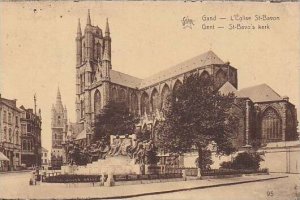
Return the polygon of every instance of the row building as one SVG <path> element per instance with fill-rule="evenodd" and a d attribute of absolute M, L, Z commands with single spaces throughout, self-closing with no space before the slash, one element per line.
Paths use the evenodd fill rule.
<path fill-rule="evenodd" d="M 31 167 L 40 166 L 41 150 L 41 126 L 42 122 L 41 115 L 41 109 L 37 114 L 36 109 L 36 99 L 34 96 L 35 109 L 27 109 L 22 105 L 21 107 L 17 107 L 15 98 L 14 100 L 7 99 L 0 96 L 0 166 L 0 171 L 17 170 L 23 167 Z"/>

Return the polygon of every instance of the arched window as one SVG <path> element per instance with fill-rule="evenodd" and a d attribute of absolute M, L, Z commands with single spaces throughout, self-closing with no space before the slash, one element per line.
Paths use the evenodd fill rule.
<path fill-rule="evenodd" d="M 205 79 L 209 78 L 210 75 L 209 74 L 205 69 L 201 74 L 200 77 L 200 79 L 205 80 Z"/>
<path fill-rule="evenodd" d="M 125 90 L 124 89 L 120 89 L 119 92 L 119 101 L 121 102 L 125 102 L 126 101 L 126 97 Z"/>
<path fill-rule="evenodd" d="M 170 93 L 170 90 L 168 85 L 166 84 L 165 84 L 162 90 L 161 96 L 161 100 L 162 104 L 161 103 L 162 111 L 166 106 L 167 100 Z"/>
<path fill-rule="evenodd" d="M 101 49 L 101 44 L 98 42 L 97 41 L 96 48 L 96 56 L 95 57 L 100 60 L 101 60 L 101 54 L 102 56 Z"/>
<path fill-rule="evenodd" d="M 58 116 L 57 120 L 57 124 L 60 125 L 61 125 L 61 116 Z"/>
<path fill-rule="evenodd" d="M 80 109 L 81 113 L 81 118 L 85 117 L 84 116 L 85 111 L 84 106 L 84 101 L 82 100 L 80 101 L 80 105 L 81 111 Z"/>
<path fill-rule="evenodd" d="M 173 92 L 177 91 L 178 89 L 182 84 L 183 83 L 179 80 L 176 80 L 176 81 L 173 87 Z"/>
<path fill-rule="evenodd" d="M 116 88 L 113 88 L 112 91 L 112 101 L 116 102 L 117 100 L 117 92 Z"/>
<path fill-rule="evenodd" d="M 220 68 L 216 74 L 216 78 L 215 83 L 217 88 L 221 87 L 227 80 L 227 77 L 225 72 L 221 69 Z"/>
<path fill-rule="evenodd" d="M 143 115 L 146 114 L 144 113 L 149 114 L 150 111 L 149 106 L 149 97 L 147 93 L 145 92 L 144 91 L 141 97 L 141 114 Z"/>
<path fill-rule="evenodd" d="M 96 90 L 94 96 L 94 111 L 95 115 L 98 115 L 100 113 L 101 107 L 101 95 L 99 91 L 100 90 Z"/>
<path fill-rule="evenodd" d="M 262 118 L 262 138 L 267 141 L 276 141 L 281 140 L 282 130 L 281 119 L 279 115 L 275 109 L 270 107 L 264 111 Z"/>
<path fill-rule="evenodd" d="M 135 115 L 139 114 L 138 113 L 138 100 L 137 95 L 133 92 L 131 95 L 131 99 L 130 97 L 131 101 L 130 104 L 131 112 Z"/>
<path fill-rule="evenodd" d="M 153 92 L 152 90 L 151 98 L 150 102 L 152 111 L 154 113 L 156 113 L 157 110 L 159 110 L 159 94 L 156 88 L 154 88 Z"/>

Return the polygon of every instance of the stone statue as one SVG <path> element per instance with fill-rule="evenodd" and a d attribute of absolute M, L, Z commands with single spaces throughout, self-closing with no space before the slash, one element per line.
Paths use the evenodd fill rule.
<path fill-rule="evenodd" d="M 111 143 L 111 148 L 109 152 L 109 155 L 113 156 L 117 156 L 119 153 L 121 145 L 121 140 L 118 135 L 117 137 L 116 135 L 116 137 L 112 144 Z"/>
<path fill-rule="evenodd" d="M 120 151 L 121 155 L 125 155 L 124 156 L 128 154 L 128 150 L 130 147 L 131 145 L 132 147 L 132 142 L 130 138 L 129 139 L 128 135 L 126 135 L 125 138 L 121 144 Z"/>

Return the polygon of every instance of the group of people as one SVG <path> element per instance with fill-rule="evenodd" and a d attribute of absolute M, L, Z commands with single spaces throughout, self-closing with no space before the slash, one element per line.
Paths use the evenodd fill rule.
<path fill-rule="evenodd" d="M 122 139 L 118 136 L 115 137 L 110 145 L 104 140 L 99 140 L 92 144 L 82 149 L 79 145 L 71 141 L 67 142 L 65 147 L 67 156 L 67 164 L 79 164 L 90 163 L 99 159 L 104 159 L 108 156 L 127 156 L 135 160 L 135 164 L 147 164 L 149 156 L 150 156 L 150 152 L 154 150 L 154 143 L 150 140 L 140 141 L 142 140 L 134 139 L 133 140 L 127 135 L 124 136 L 126 137 Z"/>

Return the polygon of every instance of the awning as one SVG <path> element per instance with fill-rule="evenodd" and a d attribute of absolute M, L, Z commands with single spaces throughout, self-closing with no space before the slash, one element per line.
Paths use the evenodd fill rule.
<path fill-rule="evenodd" d="M 0 154 L 0 161 L 9 161 L 9 160 L 1 151 Z"/>

